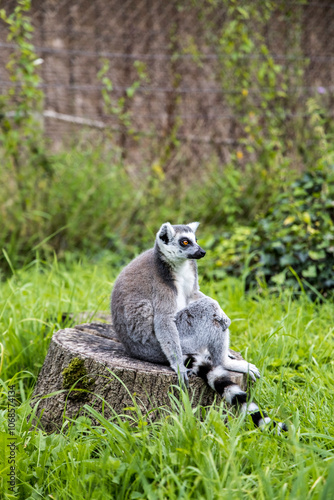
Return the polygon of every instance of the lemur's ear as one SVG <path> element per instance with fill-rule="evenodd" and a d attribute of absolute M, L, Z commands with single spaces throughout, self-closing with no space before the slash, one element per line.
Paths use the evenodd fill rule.
<path fill-rule="evenodd" d="M 167 244 L 172 240 L 175 235 L 175 231 L 171 224 L 168 222 L 162 225 L 157 234 L 158 238 L 159 238 L 166 244 Z"/>
<path fill-rule="evenodd" d="M 189 226 L 194 233 L 195 233 L 200 223 L 198 222 L 193 222 L 186 225 Z"/>

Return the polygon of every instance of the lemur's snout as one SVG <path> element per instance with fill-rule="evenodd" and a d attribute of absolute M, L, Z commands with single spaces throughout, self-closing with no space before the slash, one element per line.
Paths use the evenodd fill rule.
<path fill-rule="evenodd" d="M 194 255 L 193 258 L 198 259 L 200 259 L 204 257 L 206 253 L 207 252 L 200 247 L 198 247 L 198 249 Z"/>

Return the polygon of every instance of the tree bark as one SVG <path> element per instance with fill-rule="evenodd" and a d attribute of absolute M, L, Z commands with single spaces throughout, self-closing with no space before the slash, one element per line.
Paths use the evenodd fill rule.
<path fill-rule="evenodd" d="M 178 388 L 172 389 L 178 382 L 176 374 L 167 366 L 137 360 L 128 356 L 116 336 L 111 324 L 101 323 L 88 323 L 70 328 L 57 331 L 53 336 L 34 391 L 33 404 L 39 401 L 37 415 L 40 419 L 39 424 L 48 432 L 59 430 L 67 418 L 73 419 L 85 413 L 84 405 L 88 404 L 108 418 L 116 414 L 120 415 L 131 414 L 136 403 L 143 415 L 149 414 L 150 419 L 156 419 L 164 410 L 173 407 L 169 395 L 172 390 L 177 397 L 179 393 Z M 198 377 L 191 377 L 189 381 L 189 392 L 193 407 L 199 404 L 205 406 L 220 403 L 221 398 Z M 245 378 L 242 374 L 231 372 L 232 379 L 242 387 L 245 387 Z M 239 353 L 232 353 L 242 360 Z"/>

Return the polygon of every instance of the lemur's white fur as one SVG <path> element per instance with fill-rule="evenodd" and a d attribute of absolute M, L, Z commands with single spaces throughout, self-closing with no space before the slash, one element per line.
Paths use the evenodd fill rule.
<path fill-rule="evenodd" d="M 177 312 L 186 307 L 188 302 L 187 297 L 191 296 L 194 281 L 195 283 L 196 276 L 193 267 L 189 261 L 184 261 L 180 266 L 176 275 L 175 279 L 175 283 L 177 290 Z"/>

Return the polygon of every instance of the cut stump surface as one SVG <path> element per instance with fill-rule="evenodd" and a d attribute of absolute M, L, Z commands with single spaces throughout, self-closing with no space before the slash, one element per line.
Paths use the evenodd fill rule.
<path fill-rule="evenodd" d="M 107 418 L 112 417 L 114 411 L 119 415 L 131 412 L 127 407 L 133 407 L 133 396 L 144 414 L 150 412 L 151 418 L 155 418 L 159 407 L 171 407 L 169 394 L 178 381 L 175 373 L 167 366 L 137 360 L 128 356 L 116 336 L 111 324 L 103 323 L 87 323 L 73 327 L 60 330 L 54 334 L 34 391 L 34 403 L 39 399 L 38 413 L 42 427 L 49 432 L 60 429 L 66 418 L 74 418 L 85 413 L 83 407 L 86 403 L 93 407 Z M 189 382 L 189 390 L 193 406 L 200 404 L 204 406 L 212 405 L 215 400 L 219 403 L 221 398 L 198 377 L 190 377 Z M 231 379 L 242 387 L 246 386 L 243 374 L 231 372 Z M 233 352 L 235 356 L 241 359 L 240 354 Z M 58 394 L 45 397 L 54 392 Z"/>

